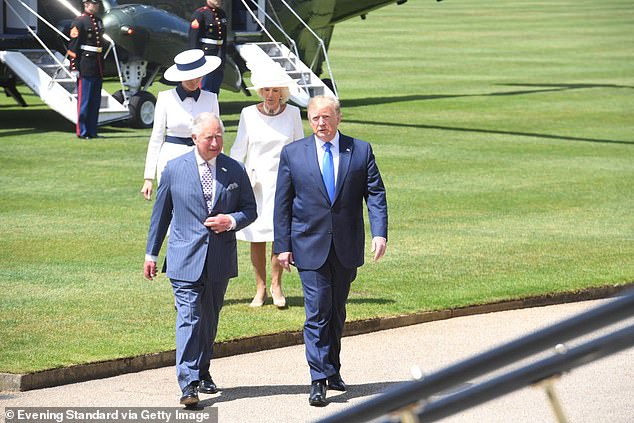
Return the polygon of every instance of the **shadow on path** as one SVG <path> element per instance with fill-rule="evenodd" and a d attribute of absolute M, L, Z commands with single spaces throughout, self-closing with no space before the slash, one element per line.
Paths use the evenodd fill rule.
<path fill-rule="evenodd" d="M 223 389 L 218 394 L 213 397 L 200 400 L 199 405 L 205 407 L 214 405 L 220 403 L 249 398 L 261 398 L 282 395 L 306 395 L 306 403 L 308 406 L 308 397 L 310 390 L 310 384 L 303 385 L 272 385 L 250 386 L 241 386 Z M 352 399 L 373 395 L 384 391 L 389 387 L 395 384 L 402 383 L 402 381 L 394 381 L 392 382 L 385 382 L 348 385 L 348 390 L 341 393 L 337 391 L 328 391 L 327 398 L 329 402 L 345 403 Z"/>

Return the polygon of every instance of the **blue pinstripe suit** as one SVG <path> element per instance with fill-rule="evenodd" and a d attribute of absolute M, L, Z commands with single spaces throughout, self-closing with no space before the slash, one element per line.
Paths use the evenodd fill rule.
<path fill-rule="evenodd" d="M 178 312 L 176 335 L 176 363 L 178 380 L 181 389 L 191 382 L 209 378 L 209 368 L 220 310 L 229 278 L 237 277 L 237 256 L 235 231 L 244 228 L 257 218 L 256 204 L 250 182 L 242 164 L 221 153 L 216 159 L 216 191 L 213 204 L 215 213 L 232 215 L 236 222 L 235 230 L 218 233 L 209 230 L 203 223 L 208 216 L 194 150 L 169 162 L 163 172 L 151 218 L 146 253 L 157 257 L 171 224 L 166 256 L 168 276 L 173 287 Z"/>

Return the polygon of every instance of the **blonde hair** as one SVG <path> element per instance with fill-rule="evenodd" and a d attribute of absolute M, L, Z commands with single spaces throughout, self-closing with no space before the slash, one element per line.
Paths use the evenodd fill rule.
<path fill-rule="evenodd" d="M 264 97 L 263 90 L 266 88 L 279 88 L 281 93 L 280 102 L 280 104 L 284 104 L 287 103 L 290 98 L 290 92 L 289 88 L 284 86 L 285 87 L 262 87 L 257 89 L 256 92 L 259 97 L 263 99 L 264 99 L 265 95 Z"/>
<path fill-rule="evenodd" d="M 328 95 L 317 95 L 319 96 L 312 97 L 309 101 L 307 108 L 308 116 L 312 115 L 311 114 L 311 110 L 320 106 L 329 106 L 333 108 L 335 112 L 336 116 L 341 116 L 341 108 L 339 100 L 335 97 Z"/>

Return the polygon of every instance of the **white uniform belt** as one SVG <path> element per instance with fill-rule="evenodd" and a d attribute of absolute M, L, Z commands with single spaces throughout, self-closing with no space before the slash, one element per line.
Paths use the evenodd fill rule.
<path fill-rule="evenodd" d="M 82 45 L 79 47 L 83 50 L 92 52 L 101 53 L 102 51 L 102 47 L 91 46 L 87 45 Z"/>
<path fill-rule="evenodd" d="M 201 38 L 200 41 L 205 44 L 221 45 L 223 44 L 223 40 L 217 40 L 206 38 Z"/>

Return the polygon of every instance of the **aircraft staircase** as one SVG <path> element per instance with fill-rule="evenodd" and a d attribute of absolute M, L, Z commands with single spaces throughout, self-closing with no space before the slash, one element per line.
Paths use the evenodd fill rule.
<path fill-rule="evenodd" d="M 297 89 L 291 91 L 291 100 L 299 106 L 306 107 L 310 98 L 319 95 L 328 95 L 336 97 L 331 88 L 306 66 L 286 45 L 276 42 L 263 42 L 261 43 L 249 43 L 237 45 L 236 48 L 249 67 L 254 68 L 269 65 L 276 63 L 280 65 L 285 72 L 294 80 L 297 82 Z"/>
<path fill-rule="evenodd" d="M 4 62 L 12 71 L 21 80 L 39 97 L 54 110 L 73 123 L 77 122 L 77 104 L 76 79 L 64 69 L 64 58 L 59 52 L 54 52 L 52 57 L 47 50 L 30 50 L 0 51 L 0 61 Z M 101 93 L 101 105 L 99 113 L 99 125 L 124 119 L 129 117 L 129 110 L 103 89 Z"/>
<path fill-rule="evenodd" d="M 278 16 L 274 17 L 267 13 L 262 1 L 250 0 L 241 0 L 245 9 L 251 16 L 253 21 L 271 42 L 256 42 L 236 43 L 236 48 L 250 70 L 260 66 L 269 66 L 276 63 L 297 83 L 297 88 L 291 90 L 291 101 L 302 107 L 306 107 L 311 97 L 318 95 L 329 95 L 337 98 L 338 95 L 324 42 L 308 25 L 285 0 L 280 0 L 280 2 L 308 33 L 314 37 L 319 47 L 317 54 L 323 54 L 330 77 L 329 79 L 322 80 L 313 72 L 312 68 L 303 63 L 299 56 L 296 44 L 292 37 L 286 32 Z M 268 30 L 264 22 L 268 22 L 282 34 L 287 44 L 277 41 Z"/>

